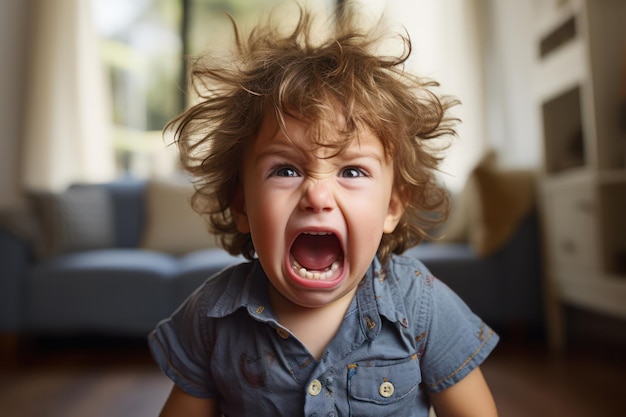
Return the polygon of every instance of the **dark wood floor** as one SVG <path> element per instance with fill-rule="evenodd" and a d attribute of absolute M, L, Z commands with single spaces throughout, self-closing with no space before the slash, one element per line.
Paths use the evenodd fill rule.
<path fill-rule="evenodd" d="M 6 364 L 0 372 L 0 415 L 10 417 L 152 417 L 157 416 L 171 386 L 169 381 L 162 375 L 153 363 L 143 343 L 136 341 L 116 341 L 97 339 L 88 340 L 67 339 L 57 340 L 37 341 L 35 345 L 29 344 L 27 352 L 20 355 L 18 363 Z"/>
<path fill-rule="evenodd" d="M 21 356 L 19 363 L 4 363 L 0 370 L 0 415 L 10 417 L 147 417 L 157 415 L 170 388 L 170 383 L 154 365 L 143 343 L 134 342 L 86 341 L 41 342 Z M 495 396 L 501 417 L 583 417 L 615 417 L 624 415 L 626 361 L 623 348 L 606 345 L 576 343 L 559 355 L 550 354 L 540 342 L 513 343 L 505 339 L 484 365 L 483 370 Z"/>
<path fill-rule="evenodd" d="M 558 355 L 553 354 L 541 345 L 516 345 L 504 342 L 484 364 L 483 369 L 496 400 L 501 417 L 616 417 L 625 415 L 624 404 L 626 389 L 623 383 L 626 366 L 622 347 L 579 343 L 569 347 L 566 351 Z"/>

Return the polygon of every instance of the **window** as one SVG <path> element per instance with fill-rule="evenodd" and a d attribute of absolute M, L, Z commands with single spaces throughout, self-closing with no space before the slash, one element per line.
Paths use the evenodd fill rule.
<path fill-rule="evenodd" d="M 122 175 L 141 177 L 168 176 L 176 172 L 176 154 L 170 147 L 166 147 L 161 134 L 163 126 L 186 106 L 186 69 L 184 56 L 199 54 L 206 50 L 224 49 L 230 44 L 232 37 L 231 25 L 224 12 L 231 14 L 244 29 L 251 27 L 261 14 L 284 3 L 290 3 L 284 11 L 295 11 L 295 3 L 285 0 L 269 0 L 259 1 L 237 0 L 91 0 L 96 28 L 100 38 L 100 52 L 108 77 L 113 118 L 113 141 L 115 149 L 117 172 Z M 334 9 L 335 0 L 318 1 L 310 0 L 310 7 L 330 15 Z"/>

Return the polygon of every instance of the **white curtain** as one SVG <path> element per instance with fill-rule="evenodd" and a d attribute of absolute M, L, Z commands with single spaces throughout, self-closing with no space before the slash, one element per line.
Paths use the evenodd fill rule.
<path fill-rule="evenodd" d="M 480 13 L 481 0 L 359 0 L 373 16 L 384 16 L 385 22 L 393 29 L 404 34 L 404 28 L 409 32 L 413 46 L 413 54 L 406 66 L 409 71 L 438 81 L 441 85 L 440 93 L 453 95 L 461 101 L 462 105 L 454 108 L 453 113 L 463 121 L 458 127 L 458 136 L 447 153 L 442 168 L 443 174 L 442 179 L 452 191 L 458 191 L 462 188 L 471 170 L 486 151 L 488 144 L 485 121 L 484 69 L 482 43 L 484 21 Z"/>
<path fill-rule="evenodd" d="M 92 21 L 89 0 L 32 0 L 32 28 L 26 84 L 26 101 L 24 139 L 21 165 L 23 170 L 23 186 L 28 189 L 61 190 L 74 181 L 92 182 L 108 180 L 114 176 L 114 160 L 110 132 L 110 108 L 104 73 L 98 54 L 98 41 Z"/>

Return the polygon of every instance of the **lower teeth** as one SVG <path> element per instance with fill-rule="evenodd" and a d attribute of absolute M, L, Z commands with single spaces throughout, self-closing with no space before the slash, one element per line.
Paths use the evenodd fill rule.
<path fill-rule="evenodd" d="M 340 266 L 340 263 L 336 261 L 329 267 L 322 271 L 309 271 L 304 267 L 300 265 L 297 261 L 293 260 L 292 265 L 294 272 L 299 276 L 306 279 L 313 280 L 327 280 L 331 278 L 335 272 L 339 270 Z"/>

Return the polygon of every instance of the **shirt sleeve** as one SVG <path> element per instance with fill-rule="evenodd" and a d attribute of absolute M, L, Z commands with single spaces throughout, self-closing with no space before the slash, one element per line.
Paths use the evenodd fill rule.
<path fill-rule="evenodd" d="M 433 392 L 441 391 L 453 385 L 462 379 L 483 362 L 495 347 L 499 339 L 498 335 L 476 315 L 469 308 L 449 287 L 439 280 L 433 278 L 430 286 L 429 309 L 429 324 L 425 341 L 425 348 L 421 359 L 422 375 L 424 385 L 427 390 Z"/>
<path fill-rule="evenodd" d="M 212 398 L 218 395 L 211 374 L 211 354 L 207 338 L 210 333 L 207 328 L 207 320 L 203 313 L 201 292 L 197 292 L 190 298 L 169 318 L 159 323 L 156 328 L 148 337 L 149 347 L 154 358 L 164 373 L 183 391 L 193 396 L 203 398 Z"/>

